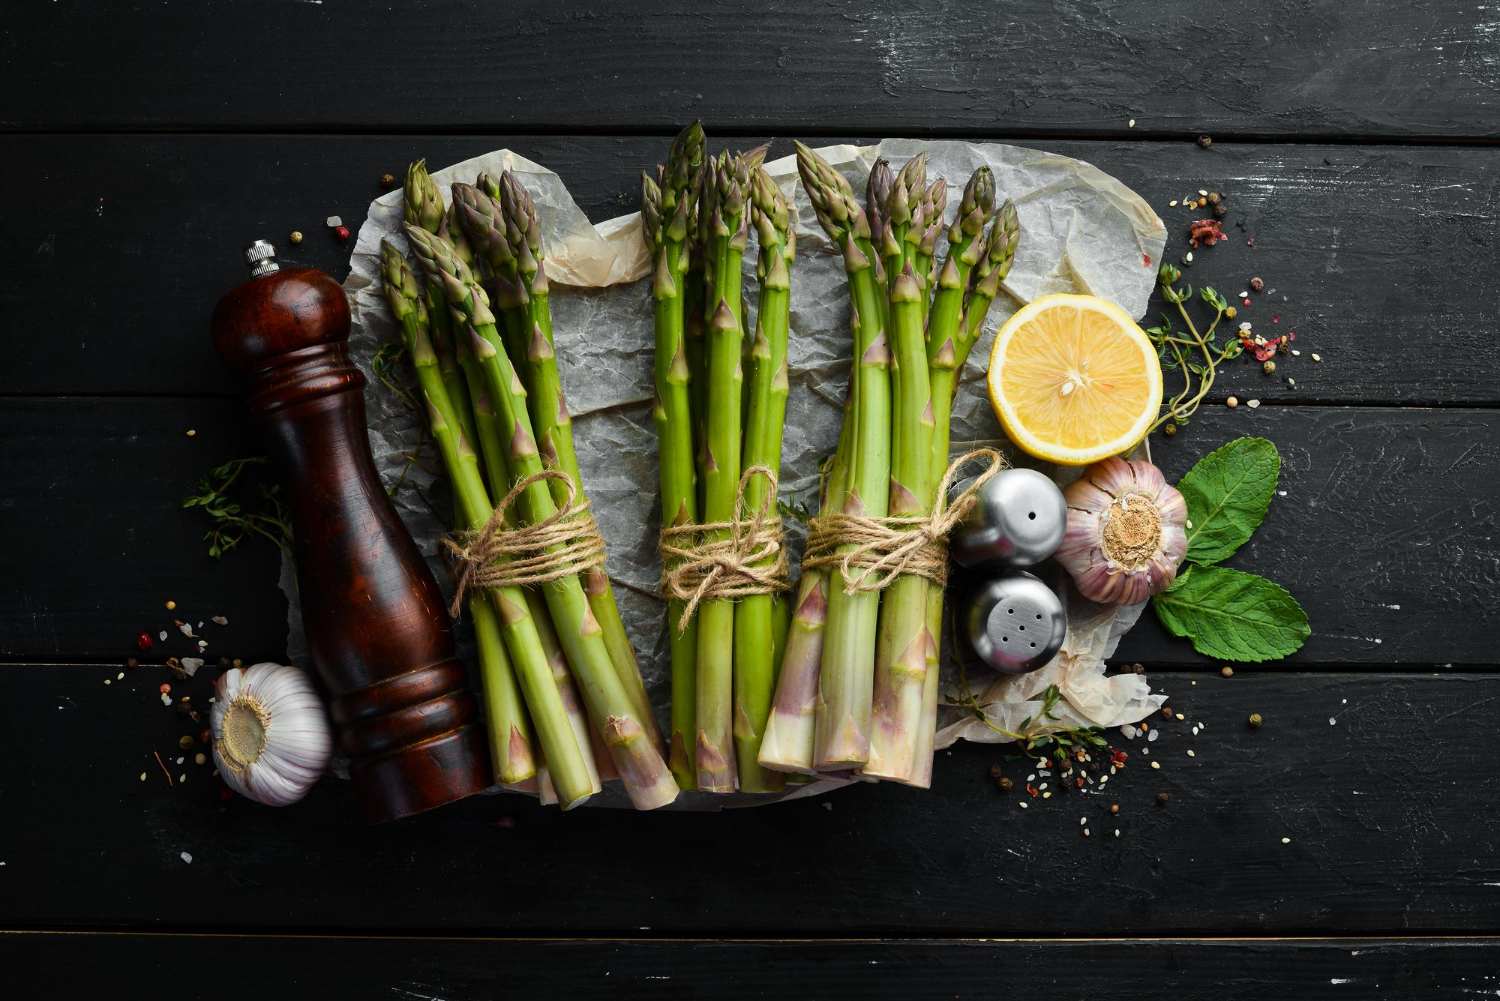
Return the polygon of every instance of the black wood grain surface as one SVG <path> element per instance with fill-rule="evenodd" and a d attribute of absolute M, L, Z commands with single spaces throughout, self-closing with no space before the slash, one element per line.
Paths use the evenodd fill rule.
<path fill-rule="evenodd" d="M 1500 64 L 1495 57 L 1497 13 L 1481 0 L 1382 3 L 1377 0 L 1223 0 L 1172 7 L 1118 0 L 1023 0 L 1000 6 L 927 0 L 785 0 L 756 4 L 676 0 L 647 4 L 437 2 L 358 3 L 326 2 L 61 5 L 29 0 L 24 17 L 8 19 L 0 43 L 13 83 L 0 91 L 0 126 L 21 130 L 117 128 L 302 131 L 353 129 L 615 131 L 622 126 L 666 132 L 697 116 L 715 128 L 790 133 L 1023 131 L 1043 135 L 1239 133 L 1300 139 L 1317 136 L 1494 139 L 1500 119 Z"/>
<path fill-rule="evenodd" d="M 1500 705 L 1500 543 L 1500 377 L 1495 206 L 1500 190 L 1500 12 L 1490 2 L 1281 0 L 1168 5 L 1091 0 L 631 4 L 204 0 L 201 4 L 20 0 L 0 24 L 0 711 L 0 959 L 7 997 L 421 998 L 546 997 L 1476 997 L 1499 993 L 1500 857 L 1491 819 L 1500 790 L 1486 756 Z M 1227 242 L 1197 253 L 1187 280 L 1233 294 L 1259 274 L 1271 289 L 1244 318 L 1297 333 L 1302 354 L 1268 378 L 1250 363 L 1230 366 L 1192 426 L 1152 448 L 1170 477 L 1232 435 L 1266 434 L 1283 452 L 1283 497 L 1234 564 L 1281 580 L 1309 609 L 1314 635 L 1297 657 L 1224 677 L 1145 616 L 1117 659 L 1142 662 L 1184 720 L 1157 718 L 1158 740 L 1109 738 L 1132 756 L 1105 796 L 1001 794 L 990 766 L 1023 785 L 1032 768 L 1014 749 L 964 746 L 939 756 L 932 792 L 864 785 L 818 800 L 716 815 L 546 811 L 511 796 L 479 798 L 397 826 L 364 828 L 337 777 L 282 812 L 229 798 L 177 740 L 203 726 L 160 705 L 159 683 L 205 704 L 218 657 L 282 658 L 286 625 L 273 548 L 253 542 L 215 562 L 181 499 L 211 465 L 256 451 L 206 334 L 209 309 L 243 274 L 237 250 L 249 238 L 307 234 L 292 256 L 344 277 L 348 251 L 321 224 L 332 213 L 357 229 L 381 175 L 420 155 L 439 165 L 507 146 L 556 170 L 595 221 L 635 210 L 639 175 L 690 118 L 704 117 L 716 144 L 918 136 L 1008 141 L 1086 159 L 1138 190 L 1168 224 L 1168 260 L 1182 259 L 1190 212 L 1170 202 L 1206 189 L 1225 195 Z M 161 658 L 191 652 L 170 621 L 212 617 L 208 666 L 190 683 L 167 677 Z M 139 631 L 168 631 L 133 672 L 123 666 Z"/>
<path fill-rule="evenodd" d="M 639 172 L 663 157 L 663 138 L 497 135 L 476 137 L 0 136 L 0 186 L 33 193 L 0 216 L 0 301 L 10 365 L 0 377 L 0 393 L 230 395 L 233 383 L 202 334 L 211 303 L 242 274 L 236 248 L 250 234 L 278 241 L 289 256 L 345 276 L 348 249 L 332 239 L 322 222 L 335 213 L 356 231 L 382 175 L 421 155 L 438 167 L 506 146 L 556 170 L 595 222 L 637 210 Z M 1232 295 L 1260 275 L 1271 291 L 1242 313 L 1262 330 L 1295 330 L 1300 348 L 1325 360 L 1285 366 L 1282 377 L 1267 380 L 1248 362 L 1228 367 L 1213 393 L 1291 402 L 1481 404 L 1500 403 L 1500 382 L 1475 358 L 1488 352 L 1500 331 L 1500 243 L 1493 231 L 1500 176 L 1494 151 L 1473 149 L 1218 143 L 1206 151 L 1190 143 L 1057 142 L 1045 148 L 1094 163 L 1139 191 L 1168 224 L 1168 257 L 1182 259 L 1189 220 L 1208 215 L 1169 204 L 1210 188 L 1226 196 L 1228 241 L 1197 253 L 1186 280 Z M 1425 324 L 1442 335 L 1415 342 L 1412 331 Z M 67 299 L 69 322 L 58 330 L 57 302 Z M 294 228 L 307 240 L 294 249 L 283 239 Z M 782 138 L 771 155 L 790 153 L 790 141 Z"/>
<path fill-rule="evenodd" d="M 1130 759 L 1100 794 L 1029 798 L 1021 789 L 1037 769 L 1014 751 L 966 744 L 939 755 L 932 792 L 876 783 L 821 798 L 708 815 L 587 809 L 561 814 L 513 796 L 477 798 L 405 823 L 369 828 L 356 816 L 348 783 L 327 778 L 309 799 L 280 811 L 220 796 L 219 786 L 176 744 L 199 727 L 160 704 L 157 688 L 167 672 L 146 667 L 119 680 L 115 667 L 0 668 L 0 700 L 15 716 L 9 735 L 26 753 L 26 769 L 6 786 L 7 816 L 39 818 L 0 832 L 6 894 L 0 897 L 0 927 L 186 931 L 574 936 L 1059 936 L 1482 933 L 1492 930 L 1500 881 L 1500 833 L 1481 816 L 1500 793 L 1500 775 L 1483 763 L 1486 730 L 1500 701 L 1500 679 L 1491 674 L 1361 674 L 1294 672 L 1158 672 L 1151 677 L 1185 720 L 1153 719 L 1159 740 L 1110 738 Z M 202 705 L 211 691 L 207 679 L 172 689 Z M 997 762 L 1018 788 L 1003 795 L 988 772 Z M 91 755 L 68 749 L 66 739 L 87 733 Z M 152 752 L 160 752 L 175 782 L 169 786 Z"/>
<path fill-rule="evenodd" d="M 806 1001 L 853 997 L 890 1001 L 989 999 L 997 996 L 1106 997 L 1119 1001 L 1211 997 L 1219 1001 L 1260 1001 L 1270 994 L 1310 1001 L 1374 996 L 1468 1000 L 1495 990 L 1496 944 L 1490 939 L 1035 941 L 711 941 L 547 940 L 224 937 L 217 936 L 12 934 L 0 936 L 0 955 L 23 989 L 80 997 L 106 996 L 127 985 L 189 1001 L 258 1001 L 268 996 L 360 1001 L 383 996 L 405 1001 L 461 1001 L 491 997 L 648 998 L 786 998 L 789 988 Z M 225 967 L 236 970 L 232 978 L 214 975 Z"/>

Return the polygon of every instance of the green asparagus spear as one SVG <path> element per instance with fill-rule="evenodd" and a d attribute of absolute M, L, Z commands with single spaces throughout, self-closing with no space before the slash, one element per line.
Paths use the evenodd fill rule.
<path fill-rule="evenodd" d="M 889 354 L 881 306 L 882 290 L 877 286 L 872 263 L 874 254 L 865 213 L 857 206 L 849 183 L 807 146 L 797 143 L 798 168 L 806 191 L 825 232 L 843 251 L 855 322 L 852 419 L 854 423 L 847 463 L 847 486 L 842 510 L 847 514 L 885 517 L 888 507 L 891 444 Z M 868 758 L 874 655 L 879 597 L 876 592 L 863 591 L 850 594 L 836 577 L 831 579 L 820 673 L 813 768 L 824 770 L 863 766 Z"/>
<path fill-rule="evenodd" d="M 734 517 L 741 465 L 741 421 L 743 317 L 741 311 L 741 263 L 748 236 L 749 167 L 743 158 L 725 153 L 714 161 L 706 181 L 700 213 L 706 215 L 705 282 L 712 315 L 707 326 L 706 432 L 702 473 L 704 496 L 703 517 L 706 522 L 726 522 Z M 711 599 L 698 606 L 696 755 L 698 788 L 712 792 L 733 792 L 736 787 L 736 763 L 733 742 L 733 654 L 734 604 L 726 599 Z"/>
<path fill-rule="evenodd" d="M 642 217 L 645 241 L 654 261 L 652 292 L 655 303 L 655 400 L 653 415 L 658 435 L 662 524 L 674 527 L 698 522 L 691 374 L 685 346 L 685 328 L 691 228 L 695 223 L 698 182 L 705 150 L 702 126 L 695 121 L 676 138 L 658 181 L 643 175 Z M 671 679 L 671 713 L 670 766 L 680 788 L 696 788 L 695 741 L 697 620 L 678 629 L 685 603 L 677 599 L 667 602 Z"/>
<path fill-rule="evenodd" d="M 787 364 L 791 271 L 795 256 L 789 204 L 765 169 L 757 169 L 751 177 L 751 199 L 759 246 L 758 271 L 760 294 L 756 333 L 750 349 L 742 472 L 763 465 L 779 476 L 782 438 L 789 387 Z M 749 792 L 778 792 L 784 785 L 783 774 L 761 767 L 758 757 L 773 695 L 776 669 L 775 618 L 771 594 L 745 597 L 734 611 L 734 653 L 735 735 L 740 789 Z M 745 512 L 748 518 L 763 513 L 776 518 L 775 497 L 766 478 L 754 475 L 745 486 Z"/>

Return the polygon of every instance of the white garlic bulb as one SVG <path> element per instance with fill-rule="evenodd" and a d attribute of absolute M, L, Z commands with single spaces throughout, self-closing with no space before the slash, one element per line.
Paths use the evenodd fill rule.
<path fill-rule="evenodd" d="M 262 662 L 245 669 L 234 668 L 224 673 L 216 683 L 217 694 L 211 715 L 214 760 L 222 779 L 235 791 L 255 801 L 272 806 L 284 806 L 300 800 L 321 776 L 332 753 L 332 735 L 322 704 L 307 675 L 295 667 Z"/>
<path fill-rule="evenodd" d="M 1185 500 L 1154 465 L 1145 461 L 1132 461 L 1114 457 L 1093 465 L 1063 491 L 1067 504 L 1067 529 L 1054 558 L 1069 571 L 1081 595 L 1103 604 L 1131 604 L 1142 601 L 1172 584 L 1187 549 L 1186 523 L 1187 515 Z"/>

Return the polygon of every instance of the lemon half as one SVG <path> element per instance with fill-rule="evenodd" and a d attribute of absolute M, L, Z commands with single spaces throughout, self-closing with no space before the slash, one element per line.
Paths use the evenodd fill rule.
<path fill-rule="evenodd" d="M 996 335 L 986 379 L 990 401 L 1007 434 L 1017 446 L 1037 458 L 1065 465 L 1084 465 L 1127 451 L 1143 439 L 1160 410 L 1163 380 L 1157 353 L 1146 334 L 1119 305 L 1093 295 L 1054 294 L 1037 299 L 1009 318 Z"/>

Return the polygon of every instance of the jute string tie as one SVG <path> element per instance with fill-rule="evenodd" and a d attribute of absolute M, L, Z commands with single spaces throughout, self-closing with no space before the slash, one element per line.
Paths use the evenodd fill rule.
<path fill-rule="evenodd" d="M 921 576 L 940 586 L 947 582 L 947 537 L 975 505 L 979 489 L 1006 466 L 1005 458 L 995 449 L 979 447 L 952 460 L 939 484 L 931 513 L 876 518 L 839 512 L 818 515 L 810 521 L 803 570 L 837 568 L 846 594 L 883 590 L 901 575 Z M 985 461 L 987 467 L 950 502 L 948 495 L 962 470 L 972 462 Z"/>
<path fill-rule="evenodd" d="M 663 567 L 661 585 L 665 597 L 686 603 L 677 625 L 679 632 L 684 630 L 703 601 L 741 598 L 784 591 L 789 587 L 788 564 L 779 515 L 775 515 L 778 483 L 776 474 L 764 464 L 747 468 L 739 481 L 733 515 L 730 520 L 662 527 L 659 543 Z M 758 476 L 766 480 L 769 487 L 764 505 L 751 517 L 746 517 L 746 493 L 749 483 Z"/>
<path fill-rule="evenodd" d="M 482 529 L 460 532 L 444 539 L 445 548 L 460 568 L 450 614 L 458 618 L 467 590 L 545 584 L 605 565 L 605 543 L 590 512 L 587 498 L 580 499 L 572 478 L 560 470 L 539 471 L 518 481 L 495 507 Z M 512 506 L 534 483 L 560 479 L 566 487 L 566 498 L 551 515 L 534 524 L 506 527 L 506 518 Z"/>

